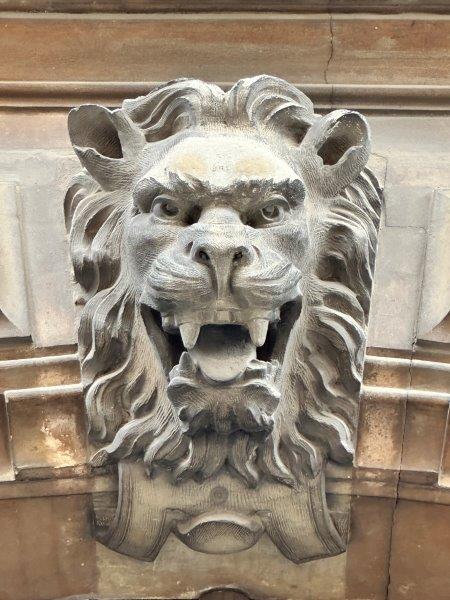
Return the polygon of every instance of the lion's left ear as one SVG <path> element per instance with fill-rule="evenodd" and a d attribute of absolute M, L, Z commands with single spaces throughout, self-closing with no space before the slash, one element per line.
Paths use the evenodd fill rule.
<path fill-rule="evenodd" d="M 81 163 L 101 186 L 106 190 L 113 190 L 127 185 L 132 178 L 137 166 L 139 153 L 145 143 L 144 134 L 121 109 L 111 111 L 104 107 L 97 105 L 83 105 L 70 111 L 68 119 L 69 134 L 74 149 Z"/>
<path fill-rule="evenodd" d="M 318 120 L 308 131 L 300 146 L 301 158 L 301 172 L 306 184 L 325 197 L 334 197 L 357 177 L 366 164 L 370 154 L 370 133 L 368 124 L 362 115 L 355 111 L 341 110 L 336 110 Z"/>

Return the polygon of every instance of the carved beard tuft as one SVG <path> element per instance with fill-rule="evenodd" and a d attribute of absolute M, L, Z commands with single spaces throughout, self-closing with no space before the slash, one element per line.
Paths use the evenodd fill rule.
<path fill-rule="evenodd" d="M 280 393 L 276 386 L 276 377 L 279 366 L 277 362 L 270 363 L 254 359 L 248 363 L 244 372 L 230 384 L 218 386 L 216 382 L 206 379 L 201 370 L 186 351 L 182 356 L 179 364 L 171 371 L 168 396 L 175 408 L 185 433 L 192 436 L 200 432 L 213 431 L 220 435 L 230 435 L 237 431 L 269 433 L 273 426 L 273 415 L 280 399 Z"/>
<path fill-rule="evenodd" d="M 191 478 L 197 481 L 203 481 L 215 475 L 223 469 L 233 472 L 251 488 L 256 487 L 261 478 L 263 469 L 260 463 L 260 449 L 263 442 L 260 434 L 251 434 L 240 431 L 235 432 L 232 436 L 219 434 L 212 431 L 198 433 L 193 437 L 184 436 L 183 440 L 188 443 L 187 451 L 183 457 L 175 460 L 170 456 L 163 458 L 157 458 L 156 463 L 163 467 L 168 466 L 173 470 L 174 480 L 179 482 Z"/>

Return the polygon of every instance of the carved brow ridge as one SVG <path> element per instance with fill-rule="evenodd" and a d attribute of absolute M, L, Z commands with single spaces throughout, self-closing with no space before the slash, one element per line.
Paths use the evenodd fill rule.
<path fill-rule="evenodd" d="M 303 182 L 298 178 L 288 178 L 277 181 L 270 178 L 237 179 L 227 188 L 216 186 L 209 181 L 189 175 L 172 172 L 168 172 L 168 182 L 163 182 L 151 177 L 145 180 L 145 189 L 148 194 L 159 194 L 163 193 L 179 195 L 194 194 L 201 197 L 210 197 L 219 194 L 226 196 L 237 195 L 250 198 L 268 194 L 278 193 L 284 196 L 293 206 L 303 199 L 305 191 Z"/>

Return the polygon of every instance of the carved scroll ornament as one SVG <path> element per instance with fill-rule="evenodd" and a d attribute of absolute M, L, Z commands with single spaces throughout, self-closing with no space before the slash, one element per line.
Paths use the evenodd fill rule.
<path fill-rule="evenodd" d="M 72 144 L 84 168 L 67 193 L 66 206 L 74 271 L 85 301 L 79 329 L 79 345 L 91 440 L 99 447 L 91 460 L 95 466 L 119 463 L 119 499 L 114 519 L 98 531 L 99 538 L 112 549 L 145 560 L 153 560 L 171 532 L 195 551 L 225 554 L 247 549 L 266 534 L 288 559 L 299 562 L 343 552 L 346 533 L 328 509 L 324 489 L 324 468 L 327 461 L 351 465 L 381 204 L 377 180 L 365 166 L 370 153 L 367 121 L 358 112 L 339 110 L 322 117 L 315 114 L 310 100 L 290 84 L 273 77 L 263 76 L 238 81 L 229 92 L 198 80 L 174 80 L 112 111 L 97 105 L 84 105 L 70 112 L 69 127 Z"/>

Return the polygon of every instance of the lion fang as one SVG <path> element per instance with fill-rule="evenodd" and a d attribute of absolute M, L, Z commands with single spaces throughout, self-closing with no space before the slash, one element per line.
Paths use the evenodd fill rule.
<path fill-rule="evenodd" d="M 195 323 L 184 323 L 179 326 L 180 332 L 185 348 L 189 350 L 193 348 L 197 341 L 199 335 L 200 329 L 200 325 Z"/>
<path fill-rule="evenodd" d="M 262 346 L 265 342 L 267 335 L 269 321 L 265 319 L 253 319 L 248 322 L 248 328 L 252 342 L 258 347 Z"/>

